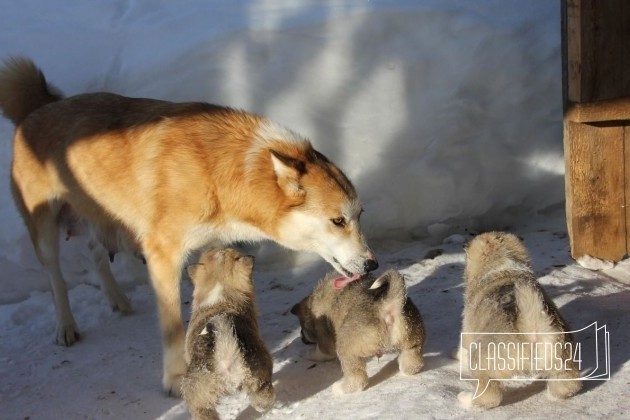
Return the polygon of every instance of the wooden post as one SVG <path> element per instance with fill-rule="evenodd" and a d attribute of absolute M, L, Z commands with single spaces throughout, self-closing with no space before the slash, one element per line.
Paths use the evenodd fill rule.
<path fill-rule="evenodd" d="M 630 0 L 562 0 L 564 132 L 566 204 L 567 223 L 571 244 L 571 255 L 577 259 L 585 255 L 611 261 L 618 261 L 626 256 L 630 247 L 630 215 L 627 210 L 630 197 L 630 132 L 626 127 L 630 120 Z"/>
<path fill-rule="evenodd" d="M 618 261 L 626 255 L 626 230 L 624 173 L 624 128 L 618 126 L 604 127 L 567 121 L 565 125 L 565 175 L 567 223 L 571 242 L 572 257 L 577 258 L 587 255 L 610 261 Z"/>

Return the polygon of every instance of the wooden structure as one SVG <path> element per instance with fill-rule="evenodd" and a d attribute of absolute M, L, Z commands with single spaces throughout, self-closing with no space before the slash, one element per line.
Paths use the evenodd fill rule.
<path fill-rule="evenodd" d="M 566 184 L 566 214 L 573 258 L 589 255 L 603 260 L 618 261 L 630 253 L 630 0 L 562 0 L 563 97 L 564 101 L 564 141 Z"/>

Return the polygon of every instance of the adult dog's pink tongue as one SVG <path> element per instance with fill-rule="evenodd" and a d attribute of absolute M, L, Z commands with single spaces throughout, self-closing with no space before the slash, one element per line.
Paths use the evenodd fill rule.
<path fill-rule="evenodd" d="M 353 281 L 360 279 L 360 276 L 357 272 L 350 277 L 340 277 L 333 280 L 333 285 L 335 289 L 341 289 L 345 287 L 345 286 Z"/>

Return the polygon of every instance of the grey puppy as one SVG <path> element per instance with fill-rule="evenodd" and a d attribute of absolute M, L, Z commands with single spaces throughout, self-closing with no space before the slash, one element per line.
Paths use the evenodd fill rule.
<path fill-rule="evenodd" d="M 519 239 L 514 234 L 499 232 L 490 232 L 475 236 L 466 247 L 465 298 L 463 315 L 462 339 L 459 355 L 462 365 L 474 379 L 478 379 L 481 394 L 473 400 L 473 393 L 463 391 L 458 397 L 461 403 L 468 407 L 492 408 L 498 406 L 502 399 L 501 383 L 490 379 L 509 379 L 515 376 L 534 376 L 551 380 L 546 384 L 550 395 L 557 398 L 567 398 L 577 393 L 582 385 L 579 379 L 579 371 L 572 358 L 573 341 L 569 326 L 536 279 L 527 251 Z"/>
<path fill-rule="evenodd" d="M 201 257 L 198 263 L 187 268 L 194 285 L 192 314 L 185 341 L 185 357 L 187 364 L 187 371 L 182 384 L 182 394 L 194 419 L 219 419 L 216 407 L 220 397 L 245 389 L 252 405 L 259 412 L 270 408 L 275 400 L 275 394 L 271 381 L 273 364 L 271 356 L 259 333 L 252 278 L 253 256 L 243 256 L 233 249 L 207 250 Z"/>
<path fill-rule="evenodd" d="M 362 390 L 369 384 L 365 365 L 369 358 L 392 352 L 400 353 L 398 360 L 399 368 L 402 373 L 410 375 L 418 373 L 423 366 L 423 347 L 425 339 L 425 331 L 421 315 L 417 308 L 407 296 L 404 279 L 397 271 L 389 270 L 376 280 L 366 278 L 351 282 L 341 289 L 333 288 L 333 280 L 339 275 L 331 272 L 317 285 L 312 293 L 292 308 L 291 312 L 299 318 L 303 342 L 317 346 L 308 358 L 317 361 L 331 360 L 338 356 L 345 376 L 333 385 L 333 391 L 338 394 L 354 393 Z"/>

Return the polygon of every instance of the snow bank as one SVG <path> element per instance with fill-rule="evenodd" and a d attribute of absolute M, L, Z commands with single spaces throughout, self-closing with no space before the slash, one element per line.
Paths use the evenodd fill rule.
<path fill-rule="evenodd" d="M 357 185 L 365 210 L 364 225 L 371 238 L 405 238 L 430 235 L 447 236 L 458 226 L 500 227 L 563 201 L 559 3 L 547 1 L 488 0 L 310 1 L 297 0 L 156 2 L 143 0 L 99 2 L 48 0 L 27 0 L 4 6 L 0 19 L 0 57 L 23 54 L 36 60 L 51 81 L 68 94 L 104 90 L 132 96 L 216 102 L 261 113 L 311 138 L 316 147 L 340 165 Z M 0 183 L 0 247 L 7 263 L 22 267 L 24 272 L 39 269 L 9 195 L 8 182 Z M 12 126 L 3 118 L 0 125 L 0 167 L 9 172 Z M 70 282 L 84 281 L 79 274 L 69 274 Z"/>

